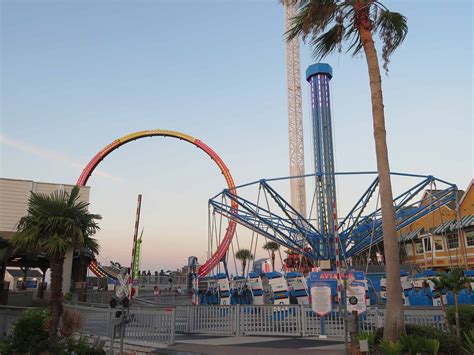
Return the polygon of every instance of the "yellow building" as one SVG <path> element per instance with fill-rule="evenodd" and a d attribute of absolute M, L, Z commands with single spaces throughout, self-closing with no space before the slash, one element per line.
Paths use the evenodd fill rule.
<path fill-rule="evenodd" d="M 459 191 L 457 207 L 455 202 L 435 209 L 430 213 L 402 229 L 399 238 L 403 264 L 416 264 L 422 269 L 434 269 L 443 271 L 453 266 L 458 266 L 470 268 L 474 268 L 474 180 L 471 181 L 465 192 Z M 429 200 L 429 195 L 438 193 L 436 191 L 427 190 L 422 201 Z"/>

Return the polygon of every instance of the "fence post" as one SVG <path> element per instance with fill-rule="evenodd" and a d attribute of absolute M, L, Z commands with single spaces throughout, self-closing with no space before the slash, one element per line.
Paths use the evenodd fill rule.
<path fill-rule="evenodd" d="M 174 307 L 172 308 L 171 317 L 171 330 L 169 343 L 170 345 L 174 344 L 175 335 L 176 317 L 176 308 Z"/>
<path fill-rule="evenodd" d="M 302 337 L 306 337 L 306 312 L 303 305 L 300 304 L 299 307 L 300 317 L 301 333 Z"/>
<path fill-rule="evenodd" d="M 108 337 L 109 335 L 111 339 L 113 336 L 113 334 L 111 334 L 111 330 L 112 316 L 112 309 L 109 307 L 107 310 L 107 318 L 106 333 Z"/>
<path fill-rule="evenodd" d="M 190 306 L 186 306 L 186 327 L 185 332 L 188 333 L 190 332 L 191 313 Z"/>
<path fill-rule="evenodd" d="M 237 304 L 234 309 L 235 319 L 235 334 L 236 336 L 240 336 L 241 334 L 240 325 L 241 313 L 240 315 L 241 310 L 240 308 L 240 304 Z"/>

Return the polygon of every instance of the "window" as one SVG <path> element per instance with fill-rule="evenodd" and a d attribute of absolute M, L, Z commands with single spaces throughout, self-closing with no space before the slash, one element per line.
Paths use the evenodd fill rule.
<path fill-rule="evenodd" d="M 440 251 L 444 250 L 443 243 L 443 241 L 441 237 L 434 237 L 434 246 L 436 251 Z"/>
<path fill-rule="evenodd" d="M 468 231 L 470 232 L 466 232 L 466 238 L 467 246 L 474 246 L 474 231 Z"/>
<path fill-rule="evenodd" d="M 415 248 L 416 254 L 423 254 L 423 246 L 421 241 L 416 241 L 415 244 Z"/>
<path fill-rule="evenodd" d="M 452 234 L 447 236 L 447 244 L 449 249 L 454 249 L 459 247 L 459 240 L 457 234 Z"/>
<path fill-rule="evenodd" d="M 424 239 L 423 237 L 423 241 L 424 251 L 426 252 L 430 252 L 431 250 L 431 238 L 429 237 L 425 237 Z"/>
<path fill-rule="evenodd" d="M 411 257 L 413 256 L 413 248 L 411 243 L 407 245 L 405 245 L 405 248 L 406 256 Z"/>

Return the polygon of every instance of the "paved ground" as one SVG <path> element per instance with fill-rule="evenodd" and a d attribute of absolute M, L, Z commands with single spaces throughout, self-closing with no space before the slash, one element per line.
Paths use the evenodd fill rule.
<path fill-rule="evenodd" d="M 161 349 L 154 350 L 154 353 L 172 355 L 226 354 L 224 355 L 243 354 L 250 355 L 254 354 L 258 355 L 309 354 L 345 354 L 343 341 L 322 340 L 318 338 L 293 338 L 271 337 L 258 337 L 254 336 L 250 337 L 210 336 L 202 335 L 177 335 L 176 345 Z"/>

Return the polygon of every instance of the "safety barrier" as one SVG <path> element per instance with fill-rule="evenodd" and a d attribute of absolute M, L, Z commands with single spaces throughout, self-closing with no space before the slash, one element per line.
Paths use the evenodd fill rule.
<path fill-rule="evenodd" d="M 131 322 L 126 325 L 125 339 L 154 342 L 169 344 L 174 343 L 175 331 L 175 309 L 171 307 L 166 308 L 152 309 L 130 309 L 130 314 Z M 113 321 L 118 310 L 116 309 L 92 306 L 86 306 L 74 304 L 65 304 L 65 308 L 77 311 L 81 313 L 83 321 L 83 325 L 81 332 L 98 336 L 105 336 L 110 337 L 113 333 Z"/>
<path fill-rule="evenodd" d="M 344 337 L 345 330 L 344 317 L 337 311 L 332 312 L 323 317 L 315 314 L 309 306 L 297 305 L 272 305 L 188 306 L 139 308 L 134 305 L 130 310 L 131 322 L 127 324 L 125 338 L 132 340 L 155 342 L 170 344 L 174 342 L 175 332 L 241 336 L 239 335 L 294 336 L 324 336 L 340 339 Z M 112 309 L 102 305 L 95 305 L 71 304 L 66 303 L 64 307 L 81 313 L 83 321 L 82 332 L 96 336 L 111 337 L 113 330 L 113 323 L 118 309 Z M 440 308 L 420 308 L 406 307 L 404 313 L 406 324 L 428 325 L 443 330 L 445 326 L 444 316 Z M 361 331 L 372 332 L 384 325 L 384 309 L 372 307 L 359 316 L 358 327 Z M 27 308 L 0 306 L 0 339 L 8 335 L 14 322 Z"/>
<path fill-rule="evenodd" d="M 210 306 L 176 306 L 176 332 L 230 335 L 304 336 L 318 336 L 322 335 L 333 338 L 343 338 L 345 334 L 345 321 L 341 313 L 336 310 L 322 317 L 313 312 L 309 306 L 297 305 L 243 305 L 221 306 L 214 305 Z M 418 308 L 404 308 L 405 320 L 406 324 L 429 325 L 444 331 L 444 315 L 440 309 L 432 308 L 422 309 Z M 370 308 L 358 317 L 358 327 L 360 331 L 372 332 L 384 325 L 384 308 Z"/>
<path fill-rule="evenodd" d="M 21 315 L 24 312 L 29 309 L 35 309 L 33 308 L 24 307 L 4 306 L 0 306 L 0 340 L 5 339 L 11 332 L 13 324 Z"/>

